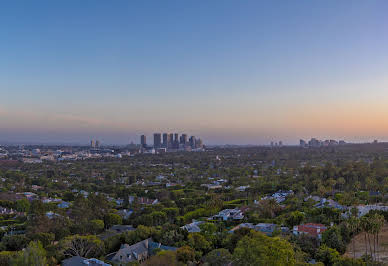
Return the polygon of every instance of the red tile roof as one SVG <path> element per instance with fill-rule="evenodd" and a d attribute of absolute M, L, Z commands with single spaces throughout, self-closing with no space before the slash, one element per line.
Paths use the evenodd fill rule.
<path fill-rule="evenodd" d="M 316 237 L 317 236 L 327 230 L 327 228 L 325 225 L 321 224 L 309 223 L 308 223 L 301 225 L 297 226 L 297 231 L 300 232 L 306 233 Z"/>

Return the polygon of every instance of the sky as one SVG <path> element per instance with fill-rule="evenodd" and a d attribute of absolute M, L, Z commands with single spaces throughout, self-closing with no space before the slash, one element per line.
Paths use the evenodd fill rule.
<path fill-rule="evenodd" d="M 338 0 L 316 1 L 244 0 L 180 1 L 74 0 L 58 1 L 20 1 L 1 2 L 0 6 L 0 143 L 87 143 L 93 138 L 107 144 L 139 143 L 141 134 L 146 134 L 150 140 L 153 132 L 185 133 L 201 137 L 206 144 L 267 144 L 272 140 L 294 145 L 301 138 L 344 139 L 350 141 L 388 140 L 388 1 Z"/>

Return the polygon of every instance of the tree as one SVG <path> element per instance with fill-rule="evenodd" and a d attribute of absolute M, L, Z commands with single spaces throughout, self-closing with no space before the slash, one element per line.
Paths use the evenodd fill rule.
<path fill-rule="evenodd" d="M 55 237 L 56 236 L 52 233 L 42 233 L 44 232 L 40 233 L 33 234 L 29 236 L 32 240 L 39 241 L 42 245 L 43 247 L 47 247 L 49 245 L 54 241 Z"/>
<path fill-rule="evenodd" d="M 96 234 L 101 233 L 104 229 L 104 221 L 102 220 L 94 219 L 96 220 L 91 220 L 90 223 L 90 232 L 94 234 Z"/>
<path fill-rule="evenodd" d="M 16 202 L 16 210 L 20 212 L 28 212 L 30 208 L 30 202 L 26 199 L 25 198 L 17 201 Z"/>
<path fill-rule="evenodd" d="M 331 248 L 336 249 L 339 253 L 343 254 L 346 250 L 346 244 L 343 242 L 341 234 L 339 228 L 336 226 L 332 226 L 322 234 L 322 243 L 326 245 Z"/>
<path fill-rule="evenodd" d="M 205 252 L 205 253 L 210 250 L 211 245 L 210 244 L 206 239 L 204 236 L 199 233 L 192 233 L 188 235 L 188 242 L 191 247 L 198 251 Z"/>
<path fill-rule="evenodd" d="M 98 257 L 104 254 L 104 243 L 100 239 L 93 235 L 86 236 L 75 235 L 69 236 L 65 238 L 61 241 L 59 245 L 61 251 L 64 256 L 77 256 L 89 258 L 94 257 Z"/>
<path fill-rule="evenodd" d="M 10 251 L 1 251 L 0 254 L 0 266 L 6 266 L 10 265 L 12 260 L 18 255 L 18 252 Z"/>
<path fill-rule="evenodd" d="M 147 266 L 176 266 L 178 265 L 176 257 L 176 252 L 172 251 L 161 251 L 146 261 L 145 264 Z"/>
<path fill-rule="evenodd" d="M 355 239 L 354 239 L 356 234 L 359 229 L 360 225 L 360 220 L 357 218 L 353 216 L 349 218 L 346 223 L 351 232 L 351 233 L 353 236 L 351 241 L 352 241 L 353 259 L 355 259 Z"/>
<path fill-rule="evenodd" d="M 120 215 L 113 213 L 109 213 L 104 216 L 104 220 L 105 228 L 107 229 L 114 225 L 121 224 L 122 224 L 122 219 Z"/>
<path fill-rule="evenodd" d="M 286 222 L 289 227 L 294 227 L 292 226 L 298 225 L 302 223 L 305 217 L 305 216 L 302 212 L 298 211 L 295 211 L 291 212 L 289 217 L 286 220 Z"/>
<path fill-rule="evenodd" d="M 19 253 L 19 254 L 15 259 L 11 260 L 11 265 L 20 266 L 28 265 L 35 266 L 43 266 L 47 265 L 46 252 L 42 245 L 39 241 L 34 241 L 30 242 L 26 249 Z"/>
<path fill-rule="evenodd" d="M 7 250 L 12 251 L 17 251 L 22 249 L 27 246 L 28 242 L 29 244 L 30 239 L 24 235 L 11 235 L 7 236 L 4 236 L 2 240 L 2 242 L 5 246 Z"/>
<path fill-rule="evenodd" d="M 213 266 L 221 266 L 228 265 L 233 259 L 231 253 L 226 249 L 220 248 L 222 249 L 217 249 L 213 250 L 206 255 L 204 259 L 204 261 L 208 263 Z"/>
<path fill-rule="evenodd" d="M 167 216 L 165 212 L 159 211 L 155 211 L 150 214 L 152 220 L 152 224 L 155 226 L 164 224 L 167 220 Z"/>
<path fill-rule="evenodd" d="M 234 261 L 234 265 L 277 265 L 296 265 L 295 254 L 291 244 L 285 240 L 278 237 L 269 237 L 261 233 L 257 232 L 252 232 L 251 234 L 243 237 L 238 243 L 234 251 L 233 255 Z"/>
<path fill-rule="evenodd" d="M 190 261 L 194 261 L 195 257 L 195 250 L 188 246 L 183 246 L 177 250 L 177 257 L 178 261 L 180 261 L 184 263 L 186 263 Z"/>
<path fill-rule="evenodd" d="M 316 259 L 321 262 L 328 266 L 331 266 L 340 261 L 340 254 L 334 249 L 330 248 L 325 245 L 322 245 L 318 250 L 316 255 Z"/>

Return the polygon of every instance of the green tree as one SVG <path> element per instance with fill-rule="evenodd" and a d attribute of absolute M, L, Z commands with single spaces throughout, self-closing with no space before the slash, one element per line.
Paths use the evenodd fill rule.
<path fill-rule="evenodd" d="M 104 229 L 104 221 L 102 220 L 94 219 L 96 220 L 91 220 L 89 224 L 90 224 L 90 231 L 91 233 L 96 234 L 101 233 Z"/>
<path fill-rule="evenodd" d="M 177 250 L 177 257 L 178 261 L 180 261 L 184 263 L 186 263 L 190 261 L 194 261 L 195 257 L 195 250 L 188 246 L 183 246 Z"/>
<path fill-rule="evenodd" d="M 322 245 L 318 250 L 316 255 L 316 259 L 319 261 L 324 263 L 325 265 L 330 266 L 334 265 L 339 262 L 340 258 L 340 254 L 334 249 L 330 248 L 325 245 Z"/>
<path fill-rule="evenodd" d="M 330 248 L 336 249 L 340 254 L 343 254 L 346 250 L 346 244 L 343 242 L 340 230 L 339 231 L 339 227 L 335 226 L 332 226 L 322 234 L 322 243 L 329 247 Z"/>
<path fill-rule="evenodd" d="M 77 256 L 89 258 L 94 257 L 98 257 L 104 254 L 104 243 L 100 239 L 93 235 L 86 236 L 74 235 L 73 236 L 69 236 L 60 241 L 59 246 L 60 252 L 65 256 Z"/>
<path fill-rule="evenodd" d="M 26 249 L 19 253 L 19 254 L 15 259 L 11 260 L 11 265 L 18 266 L 30 265 L 33 266 L 43 266 L 47 265 L 46 252 L 42 245 L 39 241 L 34 241 L 30 242 Z"/>
<path fill-rule="evenodd" d="M 286 220 L 286 224 L 290 227 L 301 224 L 305 218 L 305 216 L 302 212 L 298 211 L 292 211 L 289 216 Z"/>
<path fill-rule="evenodd" d="M 104 224 L 106 229 L 107 229 L 114 225 L 121 224 L 122 224 L 122 219 L 120 215 L 113 213 L 109 213 L 104 216 Z"/>
<path fill-rule="evenodd" d="M 51 244 L 54 240 L 55 239 L 55 235 L 52 233 L 45 233 L 41 232 L 43 233 L 38 233 L 30 235 L 29 238 L 32 240 L 38 241 L 43 245 L 41 246 L 46 247 Z"/>
<path fill-rule="evenodd" d="M 228 265 L 229 263 L 233 261 L 233 259 L 231 253 L 226 249 L 220 248 L 222 249 L 217 249 L 213 250 L 206 255 L 204 259 L 204 261 L 208 263 L 213 266 L 221 266 Z"/>
<path fill-rule="evenodd" d="M 256 232 L 252 232 L 251 234 L 244 237 L 239 241 L 235 249 L 233 254 L 234 260 L 234 265 L 253 265 L 269 265 L 273 266 L 282 265 L 296 265 L 295 254 L 291 244 L 285 240 L 278 237 L 269 237 L 261 233 Z"/>
<path fill-rule="evenodd" d="M 188 235 L 188 242 L 191 247 L 198 251 L 204 252 L 205 253 L 210 250 L 211 245 L 210 244 L 206 239 L 204 236 L 199 233 L 192 233 Z"/>
<path fill-rule="evenodd" d="M 20 212 L 28 212 L 30 208 L 30 202 L 26 199 L 25 198 L 17 201 L 16 202 L 16 210 Z"/>

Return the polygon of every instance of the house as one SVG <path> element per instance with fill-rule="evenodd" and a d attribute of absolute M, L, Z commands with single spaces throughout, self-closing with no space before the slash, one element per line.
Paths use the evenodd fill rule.
<path fill-rule="evenodd" d="M 343 210 L 347 208 L 341 205 L 337 202 L 331 199 L 322 198 L 314 207 L 318 208 L 322 208 L 326 207 L 333 208 L 341 210 Z"/>
<path fill-rule="evenodd" d="M 254 228 L 255 230 L 263 233 L 269 236 L 272 236 L 273 232 L 277 229 L 278 226 L 276 224 L 266 223 L 260 223 L 254 226 Z"/>
<path fill-rule="evenodd" d="M 61 202 L 56 206 L 59 208 L 69 208 L 70 207 L 70 203 L 68 202 L 63 201 Z"/>
<path fill-rule="evenodd" d="M 262 200 L 265 199 L 273 199 L 278 203 L 280 203 L 286 200 L 287 197 L 294 194 L 293 190 L 285 191 L 280 190 L 274 193 L 270 196 L 263 197 Z"/>
<path fill-rule="evenodd" d="M 316 238 L 321 239 L 321 236 L 323 232 L 327 230 L 327 228 L 325 225 L 321 224 L 309 223 L 305 223 L 307 224 L 297 225 L 299 226 L 294 226 L 293 230 L 293 234 L 295 235 L 306 234 Z"/>
<path fill-rule="evenodd" d="M 125 244 L 121 245 L 121 248 L 116 252 L 107 255 L 106 259 L 112 262 L 119 265 L 124 264 L 135 261 L 141 263 L 148 259 L 149 257 L 153 255 L 153 250 L 157 249 L 166 250 L 176 250 L 176 247 L 170 247 L 162 245 L 159 243 L 153 242 L 152 238 L 149 238 L 132 245 Z"/>
<path fill-rule="evenodd" d="M 236 208 L 234 209 L 225 209 L 221 211 L 216 215 L 210 218 L 213 219 L 220 219 L 224 221 L 231 220 L 242 220 L 244 217 L 243 213 L 240 209 Z"/>
<path fill-rule="evenodd" d="M 229 233 L 234 233 L 235 231 L 240 229 L 243 228 L 255 229 L 255 226 L 251 223 L 243 223 L 241 224 L 240 224 L 230 230 Z"/>
<path fill-rule="evenodd" d="M 143 197 L 141 197 L 129 196 L 129 203 L 131 204 L 135 203 L 134 202 L 136 198 L 138 204 L 151 205 L 157 204 L 158 203 L 158 199 L 151 199 Z"/>
<path fill-rule="evenodd" d="M 52 219 L 59 217 L 60 217 L 60 215 L 51 211 L 50 211 L 46 212 L 46 214 L 47 218 Z"/>
<path fill-rule="evenodd" d="M 251 186 L 248 185 L 246 186 L 240 186 L 235 189 L 240 192 L 244 192 L 244 191 Z"/>
<path fill-rule="evenodd" d="M 188 224 L 185 225 L 180 228 L 187 230 L 190 234 L 191 233 L 201 232 L 201 230 L 199 226 L 199 225 L 203 223 L 203 221 L 195 221 L 195 219 L 192 223 Z"/>
<path fill-rule="evenodd" d="M 73 256 L 73 257 L 63 260 L 61 264 L 63 266 L 83 266 L 87 265 L 92 266 L 111 266 L 111 264 L 108 264 L 100 260 L 93 258 L 89 259 L 78 256 Z"/>
<path fill-rule="evenodd" d="M 122 210 L 118 210 L 118 214 L 124 219 L 128 219 L 131 215 L 133 212 L 133 210 L 127 209 L 120 209 Z"/>

